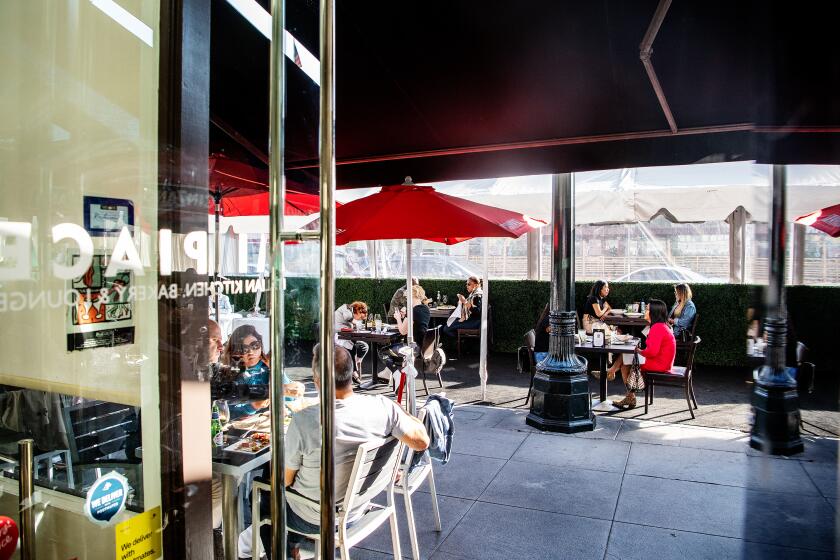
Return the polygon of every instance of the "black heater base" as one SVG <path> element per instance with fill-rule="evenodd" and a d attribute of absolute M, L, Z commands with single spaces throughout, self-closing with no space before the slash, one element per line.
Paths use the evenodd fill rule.
<path fill-rule="evenodd" d="M 574 433 L 594 430 L 596 422 L 595 416 L 591 411 L 591 400 L 585 366 L 582 371 L 571 372 L 545 371 L 538 370 L 534 377 L 533 398 L 530 412 L 526 418 L 527 425 L 545 431 L 565 433 Z"/>
<path fill-rule="evenodd" d="M 760 380 L 755 385 L 752 400 L 755 417 L 750 438 L 750 447 L 772 455 L 781 455 L 788 456 L 800 453 L 804 450 L 804 445 L 799 432 L 800 423 L 799 396 L 795 386 L 762 384 Z"/>

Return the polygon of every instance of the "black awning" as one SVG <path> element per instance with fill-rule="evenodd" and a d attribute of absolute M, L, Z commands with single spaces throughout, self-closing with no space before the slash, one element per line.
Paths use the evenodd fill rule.
<path fill-rule="evenodd" d="M 840 105 L 834 101 L 840 76 L 831 26 L 835 20 L 830 4 L 796 5 L 768 2 L 673 2 L 655 38 L 651 60 L 679 131 L 673 135 L 639 56 L 639 46 L 658 5 L 658 0 L 526 1 L 489 0 L 484 2 L 339 2 L 337 6 L 336 118 L 338 181 L 340 187 L 395 183 L 408 174 L 421 182 L 595 169 L 745 159 L 784 162 L 835 163 L 838 155 L 836 125 L 840 125 Z M 268 42 L 224 1 L 214 3 L 211 110 L 259 146 L 268 146 Z M 305 181 L 317 174 L 318 88 L 290 61 L 288 95 L 286 160 L 289 176 Z M 287 2 L 287 28 L 317 56 L 317 2 Z"/>

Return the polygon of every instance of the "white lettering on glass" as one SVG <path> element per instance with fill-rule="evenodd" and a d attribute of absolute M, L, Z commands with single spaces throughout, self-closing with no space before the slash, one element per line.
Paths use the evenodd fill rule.
<path fill-rule="evenodd" d="M 160 275 L 164 276 L 168 276 L 172 274 L 172 231 L 169 229 L 161 229 L 159 232 L 159 242 L 158 246 L 159 250 L 159 261 Z"/>
<path fill-rule="evenodd" d="M 186 235 L 184 239 L 184 252 L 188 257 L 197 261 L 196 266 L 196 270 L 198 274 L 203 275 L 208 274 L 207 232 L 203 231 L 193 231 Z"/>
<path fill-rule="evenodd" d="M 28 280 L 31 275 L 31 236 L 32 224 L 25 222 L 0 221 L 0 280 Z"/>
<path fill-rule="evenodd" d="M 52 235 L 54 243 L 69 238 L 76 243 L 79 253 L 78 259 L 75 264 L 69 266 L 60 264 L 55 262 L 52 265 L 53 274 L 58 278 L 65 280 L 71 280 L 79 277 L 85 274 L 92 264 L 94 249 L 94 245 L 90 236 L 85 229 L 78 225 L 71 223 L 63 223 L 55 225 L 52 229 Z"/>
<path fill-rule="evenodd" d="M 138 276 L 144 276 L 144 271 L 140 257 L 131 235 L 127 226 L 123 226 L 111 256 L 106 272 L 106 276 L 111 277 L 115 276 L 118 271 L 123 270 L 133 271 Z"/>

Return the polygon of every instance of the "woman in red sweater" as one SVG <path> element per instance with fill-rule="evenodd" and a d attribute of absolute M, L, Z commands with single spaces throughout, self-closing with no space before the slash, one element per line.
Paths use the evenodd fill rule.
<path fill-rule="evenodd" d="M 676 343 L 674 335 L 668 321 L 668 309 L 665 303 L 660 300 L 654 299 L 649 302 L 644 318 L 651 324 L 646 340 L 646 347 L 638 351 L 645 359 L 645 363 L 641 365 L 641 372 L 670 372 L 673 366 L 676 350 Z M 620 401 L 613 401 L 614 405 L 621 408 L 633 408 L 636 404 L 635 392 L 629 389 L 625 397 Z M 626 385 L 631 366 L 622 364 L 621 368 L 622 378 Z"/>

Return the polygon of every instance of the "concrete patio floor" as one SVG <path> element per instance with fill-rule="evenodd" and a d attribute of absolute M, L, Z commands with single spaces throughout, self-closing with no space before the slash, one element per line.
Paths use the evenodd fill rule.
<path fill-rule="evenodd" d="M 469 405 L 456 408 L 456 433 L 450 463 L 434 465 L 444 528 L 439 534 L 432 529 L 430 497 L 425 488 L 413 495 L 422 557 L 436 560 L 536 558 L 557 559 L 667 559 L 776 558 L 833 559 L 836 546 L 837 468 L 838 442 L 833 439 L 807 436 L 805 453 L 795 458 L 767 458 L 748 448 L 746 433 L 613 417 L 599 417 L 596 431 L 572 436 L 542 433 L 524 424 L 525 411 Z M 386 525 L 350 552 L 354 560 L 392 558 L 390 534 Z M 403 556 L 411 557 L 402 498 L 397 496 Z"/>
<path fill-rule="evenodd" d="M 612 416 L 736 430 L 748 432 L 751 427 L 752 372 L 745 368 L 718 368 L 700 365 L 695 371 L 695 389 L 699 407 L 695 412 L 696 418 L 691 418 L 681 389 L 667 387 L 657 388 L 655 403 L 645 416 L 643 405 L 631 410 L 613 413 Z M 450 359 L 442 373 L 444 388 L 440 389 L 436 380 L 427 379 L 431 393 L 443 391 L 458 404 L 482 404 L 527 410 L 525 402 L 530 376 L 517 373 L 515 356 L 510 354 L 491 354 L 488 358 L 488 382 L 486 398 L 482 400 L 479 383 L 477 351 L 473 351 L 460 359 Z M 819 372 L 814 393 L 801 395 L 800 402 L 804 424 L 801 431 L 812 435 L 834 437 L 840 436 L 840 379 L 825 372 Z M 624 390 L 620 379 L 608 384 L 608 398 L 622 398 Z M 590 393 L 598 395 L 598 382 L 590 375 Z M 418 395 L 424 396 L 422 384 L 418 381 Z M 370 372 L 370 365 L 365 362 L 365 373 Z"/>

